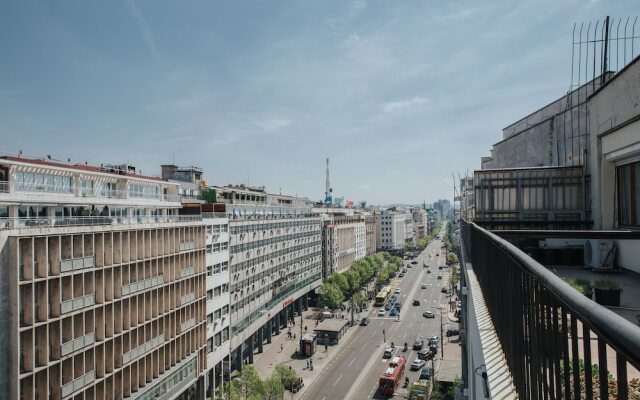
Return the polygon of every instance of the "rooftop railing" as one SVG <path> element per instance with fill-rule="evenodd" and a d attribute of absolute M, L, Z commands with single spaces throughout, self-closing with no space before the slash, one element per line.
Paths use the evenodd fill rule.
<path fill-rule="evenodd" d="M 475 224 L 462 221 L 461 231 L 464 245 L 477 277 L 498 338 L 501 344 L 519 397 L 525 399 L 595 399 L 628 399 L 639 394 L 636 380 L 630 380 L 630 376 L 637 376 L 640 369 L 640 328 L 609 310 L 588 299 L 512 244 Z"/>
<path fill-rule="evenodd" d="M 71 186 L 64 184 L 48 184 L 32 182 L 20 182 L 0 181 L 0 196 L 4 193 L 51 193 L 73 195 L 77 197 L 115 199 L 143 199 L 158 200 L 174 202 L 180 202 L 181 196 L 159 193 L 139 193 L 141 192 L 132 193 L 127 190 L 119 190 L 107 188 L 98 188 L 75 186 Z"/>
<path fill-rule="evenodd" d="M 126 216 L 122 217 L 112 216 L 52 217 L 4 218 L 0 218 L 0 230 L 37 228 L 54 228 L 80 226 L 123 225 L 159 223 L 186 222 L 194 222 L 203 220 L 200 215 L 159 215 L 157 216 Z"/>

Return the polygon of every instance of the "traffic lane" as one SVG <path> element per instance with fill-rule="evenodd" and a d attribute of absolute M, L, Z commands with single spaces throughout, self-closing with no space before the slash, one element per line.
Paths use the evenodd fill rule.
<path fill-rule="evenodd" d="M 382 356 L 384 345 L 383 329 L 388 331 L 391 327 L 392 321 L 378 320 L 372 320 L 368 326 L 356 326 L 349 329 L 360 329 L 339 353 L 334 355 L 330 363 L 304 393 L 301 399 L 344 399 L 364 366 L 365 368 L 373 352 Z M 333 351 L 329 346 L 329 352 Z"/>
<path fill-rule="evenodd" d="M 419 337 L 427 338 L 435 335 L 440 337 L 440 319 L 427 319 L 422 316 L 423 306 L 414 306 L 407 304 L 407 310 L 401 320 L 395 322 L 395 327 L 389 336 L 389 342 L 393 341 L 396 345 L 396 351 L 394 355 L 404 355 L 407 360 L 406 375 L 412 381 L 416 380 L 419 376 L 420 370 L 414 371 L 410 371 L 410 364 L 417 356 L 417 352 L 412 349 L 414 341 Z M 363 381 L 357 388 L 356 394 L 352 398 L 360 399 L 383 398 L 377 391 L 379 377 L 384 371 L 389 360 L 383 360 L 378 368 L 372 368 Z M 406 282 L 400 283 L 405 287 L 410 285 L 421 286 L 420 279 L 410 280 L 411 276 L 406 276 Z M 432 289 L 431 290 L 425 289 L 425 296 L 429 296 L 429 299 L 433 298 L 440 299 L 440 293 Z M 409 347 L 408 352 L 402 352 L 402 347 L 405 341 Z M 427 275 L 425 271 L 415 272 L 415 275 Z"/>

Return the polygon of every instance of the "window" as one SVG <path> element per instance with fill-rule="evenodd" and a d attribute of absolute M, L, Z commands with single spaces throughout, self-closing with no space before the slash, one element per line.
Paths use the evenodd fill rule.
<path fill-rule="evenodd" d="M 214 288 L 214 297 L 219 297 L 221 294 L 221 286 L 218 286 Z"/>
<path fill-rule="evenodd" d="M 214 315 L 214 319 L 216 319 L 216 320 L 221 318 L 222 314 L 222 309 L 217 309 L 219 310 L 215 310 Z"/>
<path fill-rule="evenodd" d="M 222 293 L 224 293 L 228 292 L 228 284 L 224 284 L 220 287 L 222 288 Z"/>
<path fill-rule="evenodd" d="M 221 338 L 221 334 L 220 332 L 215 335 L 215 345 L 216 347 L 220 346 L 222 342 Z"/>
<path fill-rule="evenodd" d="M 617 184 L 618 206 L 618 222 L 619 226 L 640 226 L 640 162 L 636 162 L 617 167 Z"/>
<path fill-rule="evenodd" d="M 213 266 L 207 266 L 207 276 L 212 276 L 213 274 Z"/>
<path fill-rule="evenodd" d="M 214 319 L 213 317 L 213 313 L 211 313 L 207 315 L 207 324 L 212 324 Z"/>
<path fill-rule="evenodd" d="M 212 300 L 213 298 L 213 290 L 208 290 L 207 293 L 207 300 Z"/>
<path fill-rule="evenodd" d="M 222 339 L 223 341 L 227 341 L 229 338 L 229 329 L 227 326 L 222 332 Z"/>
<path fill-rule="evenodd" d="M 209 353 L 213 352 L 213 338 L 209 338 L 207 341 L 207 352 Z"/>

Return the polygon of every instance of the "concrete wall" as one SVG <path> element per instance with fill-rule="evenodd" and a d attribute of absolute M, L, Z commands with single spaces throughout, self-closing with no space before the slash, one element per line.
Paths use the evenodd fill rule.
<path fill-rule="evenodd" d="M 611 229 L 616 227 L 615 214 L 615 167 L 617 163 L 636 156 L 638 152 L 628 151 L 626 155 L 621 154 L 617 157 L 611 157 L 616 151 L 625 150 L 632 150 L 632 146 L 640 141 L 640 124 L 637 120 L 640 116 L 640 59 L 636 59 L 591 97 L 589 101 L 589 119 L 591 150 L 589 162 L 592 173 L 598 179 L 592 179 L 591 189 L 594 214 L 594 229 Z"/>
<path fill-rule="evenodd" d="M 0 279 L 0 353 L 5 355 L 0 358 L 0 371 L 12 371 L 12 373 L 4 373 L 0 374 L 0 398 L 12 398 L 9 394 L 10 385 L 9 376 L 14 376 L 17 372 L 17 359 L 15 355 L 15 351 L 10 351 L 17 348 L 11 342 L 10 332 L 17 331 L 18 324 L 11 322 L 16 313 L 15 306 L 10 299 L 16 298 L 15 292 L 18 290 L 12 287 L 11 283 L 17 281 L 15 272 L 13 275 L 9 269 L 12 264 L 9 259 L 9 244 L 8 235 L 0 232 L 0 273 L 4 279 Z M 14 392 L 13 396 L 17 395 Z"/>

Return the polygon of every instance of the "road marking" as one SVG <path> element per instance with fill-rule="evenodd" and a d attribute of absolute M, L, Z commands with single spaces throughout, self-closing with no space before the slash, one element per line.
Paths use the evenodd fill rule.
<path fill-rule="evenodd" d="M 352 367 L 351 366 L 356 359 L 356 357 L 354 357 L 348 365 L 348 367 Z"/>
<path fill-rule="evenodd" d="M 333 386 L 335 387 L 342 378 L 344 376 L 341 374 L 337 380 L 335 382 Z"/>

